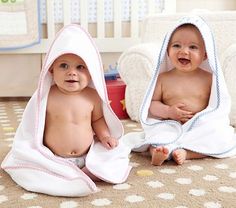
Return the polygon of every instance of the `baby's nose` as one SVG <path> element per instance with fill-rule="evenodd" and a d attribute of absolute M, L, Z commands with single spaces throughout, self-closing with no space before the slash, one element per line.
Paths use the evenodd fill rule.
<path fill-rule="evenodd" d="M 188 47 L 182 47 L 181 52 L 186 54 L 187 52 L 188 54 L 189 49 L 188 51 Z"/>
<path fill-rule="evenodd" d="M 71 75 L 76 75 L 77 73 L 76 69 L 73 67 L 69 69 L 68 74 Z"/>

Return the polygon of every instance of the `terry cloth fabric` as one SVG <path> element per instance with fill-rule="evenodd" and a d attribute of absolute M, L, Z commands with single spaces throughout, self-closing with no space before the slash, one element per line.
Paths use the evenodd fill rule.
<path fill-rule="evenodd" d="M 37 0 L 34 1 L 30 0 L 16 0 L 14 1 L 1 1 L 0 4 L 0 50 L 7 50 L 21 48 L 29 47 L 40 42 L 40 30 L 39 1 Z"/>
<path fill-rule="evenodd" d="M 97 191 L 96 185 L 84 172 L 71 162 L 56 156 L 47 148 L 43 144 L 43 136 L 44 132 L 46 108 L 48 95 L 50 88 L 53 83 L 52 77 L 49 69 L 54 60 L 63 54 L 71 53 L 80 56 L 85 62 L 90 72 L 92 79 L 91 84 L 97 91 L 103 103 L 104 116 L 110 130 L 112 136 L 118 139 L 122 137 L 123 133 L 123 126 L 112 110 L 109 104 L 100 55 L 90 35 L 77 25 L 70 25 L 63 28 L 57 35 L 46 57 L 41 73 L 38 88 L 28 103 L 23 114 L 22 120 L 16 132 L 12 148 L 2 163 L 2 167 L 12 178 L 17 184 L 30 191 L 60 196 L 83 196 Z M 120 141 L 118 147 L 108 151 L 99 141 L 92 144 L 86 158 L 86 166 L 91 173 L 103 180 L 112 183 L 121 183 L 126 180 L 130 170 L 129 161 L 128 156 L 131 150 Z"/>
<path fill-rule="evenodd" d="M 149 144 L 162 145 L 168 147 L 170 152 L 178 148 L 184 148 L 199 153 L 219 158 L 231 156 L 236 154 L 236 137 L 234 133 L 234 129 L 230 126 L 228 115 L 230 110 L 230 99 L 221 69 L 217 56 L 213 34 L 205 21 L 200 16 L 186 16 L 179 20 L 179 21 L 176 25 L 165 37 L 158 56 L 157 62 L 157 66 L 153 74 L 141 106 L 140 113 L 140 119 L 144 132 L 138 133 L 133 133 L 126 135 L 124 139 L 129 146 L 136 151 L 147 151 Z M 160 73 L 173 68 L 169 60 L 167 53 L 167 47 L 171 36 L 175 29 L 186 23 L 194 24 L 199 30 L 204 40 L 208 59 L 199 67 L 212 73 L 212 81 L 211 92 L 208 106 L 203 110 L 194 115 L 189 121 L 182 125 L 178 122 L 171 120 L 164 120 L 152 119 L 148 117 L 148 112 L 154 90 L 158 76 Z"/>

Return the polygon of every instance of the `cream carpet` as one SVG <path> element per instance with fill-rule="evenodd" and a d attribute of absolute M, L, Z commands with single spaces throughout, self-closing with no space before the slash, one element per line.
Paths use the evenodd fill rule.
<path fill-rule="evenodd" d="M 150 166 L 150 157 L 136 153 L 131 153 L 130 158 L 130 163 L 133 167 L 127 181 L 122 184 L 114 185 L 103 182 L 96 183 L 101 192 L 86 197 L 76 198 L 54 197 L 41 194 L 28 192 L 20 187 L 12 181 L 8 174 L 1 169 L 0 172 L 0 208 L 75 208 L 83 207 L 87 208 L 106 207 L 118 207 L 122 208 L 135 207 L 176 208 L 236 208 L 236 157 L 225 159 L 213 159 L 209 158 L 205 159 L 188 161 L 181 166 L 177 166 L 174 162 L 170 161 L 164 164 L 160 167 Z M 19 125 L 26 102 L 24 101 L 0 101 L 0 163 L 9 150 L 11 146 L 17 126 Z M 128 120 L 122 120 L 126 132 L 133 131 L 141 131 L 140 124 Z"/>

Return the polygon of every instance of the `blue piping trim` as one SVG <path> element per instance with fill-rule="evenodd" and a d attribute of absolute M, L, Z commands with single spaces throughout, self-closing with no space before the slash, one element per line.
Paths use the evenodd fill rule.
<path fill-rule="evenodd" d="M 210 66 L 211 70 L 214 75 L 215 73 L 216 81 L 216 91 L 217 101 L 216 106 L 214 109 L 200 113 L 199 114 L 196 118 L 194 118 L 191 124 L 187 130 L 185 131 L 189 131 L 196 125 L 199 118 L 204 116 L 215 111 L 219 108 L 221 99 L 220 95 L 219 78 L 219 68 L 217 58 L 215 54 L 216 54 L 216 50 L 214 37 L 212 33 L 212 31 L 210 31 L 211 37 L 213 41 L 214 62 L 214 66 L 212 66 L 210 62 L 208 62 Z M 142 115 L 143 110 L 144 112 L 144 105 L 142 105 L 140 110 L 140 114 L 141 122 L 142 123 L 148 126 L 149 126 L 172 123 L 177 125 L 180 129 L 181 131 L 180 135 L 177 135 L 177 138 L 168 143 L 154 143 L 156 144 L 151 143 L 147 143 L 145 144 L 156 145 L 165 145 L 172 144 L 178 140 L 182 135 L 183 133 L 183 129 L 180 123 L 172 120 L 168 120 L 158 121 L 154 123 L 150 124 L 143 120 Z M 157 78 L 153 78 L 156 77 L 160 70 L 160 66 L 163 61 L 163 57 L 161 61 L 161 54 L 163 54 L 163 49 L 165 49 L 166 51 L 167 45 L 163 43 L 165 43 L 167 39 L 167 35 L 166 35 L 162 44 L 160 52 L 158 56 L 157 66 L 156 67 L 155 72 L 152 77 L 151 84 L 149 85 L 147 93 L 145 95 L 144 100 L 148 100 L 147 99 L 150 95 L 150 87 L 157 83 L 153 81 Z M 220 153 L 207 153 L 199 152 L 197 153 L 208 155 L 220 155 L 225 154 L 236 148 L 236 144 L 235 146 L 230 148 L 230 149 Z M 194 25 L 197 26 L 196 24 L 191 21 L 187 21 L 185 22 L 180 24 L 175 27 L 172 32 L 178 27 L 183 24 L 185 24 L 189 23 Z M 203 18 L 200 17 L 205 24 L 208 25 Z M 206 42 L 206 40 L 203 41 Z M 216 69 L 214 70 L 211 69 Z M 195 152 L 197 151 L 192 151 Z"/>

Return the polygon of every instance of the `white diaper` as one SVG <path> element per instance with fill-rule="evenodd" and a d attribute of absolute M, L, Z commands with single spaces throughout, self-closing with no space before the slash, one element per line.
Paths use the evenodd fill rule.
<path fill-rule="evenodd" d="M 85 165 L 85 161 L 86 155 L 82 155 L 84 156 L 77 157 L 65 158 L 67 160 L 74 163 L 76 165 L 80 168 L 83 168 Z"/>

